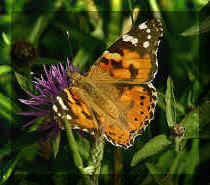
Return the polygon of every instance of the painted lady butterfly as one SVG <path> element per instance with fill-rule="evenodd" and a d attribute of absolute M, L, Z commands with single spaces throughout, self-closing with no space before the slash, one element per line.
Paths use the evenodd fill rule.
<path fill-rule="evenodd" d="M 62 101 L 58 101 L 55 105 L 58 111 L 54 114 L 62 113 L 66 113 L 68 119 L 71 119 L 72 128 L 76 129 L 78 128 L 91 133 L 94 134 L 100 129 L 108 141 L 117 146 L 121 146 L 125 148 L 131 147 L 136 136 L 142 133 L 153 118 L 155 108 L 157 99 L 157 93 L 151 82 L 153 81 L 157 72 L 157 52 L 159 43 L 159 39 L 162 35 L 162 31 L 161 23 L 157 20 L 153 19 L 143 23 L 138 26 L 131 29 L 128 33 L 124 35 L 111 46 L 96 62 L 85 76 L 75 72 L 71 76 L 73 80 L 73 85 L 69 88 L 64 90 L 65 96 Z M 68 111 L 64 109 L 68 106 Z"/>

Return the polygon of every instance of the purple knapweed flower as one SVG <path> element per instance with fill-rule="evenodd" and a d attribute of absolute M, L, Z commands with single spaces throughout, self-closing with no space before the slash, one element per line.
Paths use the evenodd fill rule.
<path fill-rule="evenodd" d="M 31 108 L 35 110 L 31 112 L 23 112 L 19 113 L 20 115 L 29 116 L 34 116 L 35 118 L 23 126 L 23 127 L 27 127 L 31 125 L 35 122 L 44 117 L 44 120 L 39 129 L 42 130 L 46 130 L 51 129 L 54 131 L 50 133 L 56 133 L 59 129 L 59 124 L 54 118 L 54 113 L 52 108 L 55 102 L 57 101 L 56 98 L 58 96 L 62 93 L 65 88 L 69 88 L 72 84 L 72 81 L 70 77 L 71 73 L 78 72 L 78 68 L 76 68 L 70 63 L 68 59 L 67 58 L 67 62 L 66 66 L 61 65 L 63 64 L 51 65 L 48 70 L 46 66 L 44 66 L 44 73 L 46 74 L 40 76 L 40 78 L 34 78 L 33 83 L 34 88 L 39 92 L 39 95 L 37 96 L 26 90 L 24 91 L 31 97 L 29 100 L 23 99 L 19 99 L 19 101 L 31 107 Z"/>

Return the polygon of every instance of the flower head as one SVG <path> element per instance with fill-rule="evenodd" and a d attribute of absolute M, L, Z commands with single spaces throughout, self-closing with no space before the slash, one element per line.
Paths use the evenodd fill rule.
<path fill-rule="evenodd" d="M 57 100 L 56 98 L 62 93 L 65 88 L 69 88 L 72 84 L 72 82 L 69 73 L 72 74 L 70 73 L 78 72 L 78 68 L 74 68 L 72 64 L 70 63 L 68 59 L 67 58 L 67 62 L 66 66 L 61 65 L 63 64 L 51 65 L 48 70 L 46 66 L 44 66 L 44 73 L 46 74 L 40 76 L 40 78 L 34 78 L 33 85 L 35 88 L 39 93 L 39 95 L 35 95 L 30 92 L 26 90 L 24 91 L 31 97 L 29 100 L 23 99 L 19 99 L 19 101 L 29 106 L 35 110 L 31 112 L 23 112 L 19 113 L 20 115 L 29 116 L 34 116 L 35 118 L 23 126 L 25 127 L 29 126 L 40 119 L 40 118 L 45 117 L 44 122 L 45 124 L 42 125 L 41 130 L 52 129 L 54 130 L 52 131 L 56 131 L 60 128 L 58 123 L 54 118 L 53 106 L 54 104 Z"/>

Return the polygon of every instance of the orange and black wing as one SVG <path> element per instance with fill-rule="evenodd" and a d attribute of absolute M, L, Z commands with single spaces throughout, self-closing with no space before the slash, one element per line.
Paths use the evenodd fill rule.
<path fill-rule="evenodd" d="M 114 97 L 116 105 L 118 105 L 119 111 L 121 117 L 113 122 L 104 123 L 104 130 L 107 140 L 116 145 L 126 148 L 130 147 L 133 143 L 136 136 L 144 132 L 146 127 L 153 118 L 156 104 L 157 100 L 157 94 L 156 90 L 151 83 L 147 84 L 136 85 L 128 84 L 130 85 L 121 84 L 117 85 L 118 93 L 119 98 Z M 119 121 L 122 119 L 120 123 Z M 126 122 L 123 121 L 126 120 Z"/>
<path fill-rule="evenodd" d="M 71 126 L 74 129 L 78 129 L 89 132 L 89 133 L 94 134 L 95 132 L 98 128 L 98 124 L 95 119 L 95 117 L 91 109 L 77 94 L 73 92 L 71 88 L 68 89 L 66 88 L 63 93 L 64 93 L 62 97 L 58 98 L 61 100 L 58 100 L 54 106 L 56 106 L 57 107 L 53 109 L 56 114 L 57 119 L 62 119 L 62 116 L 66 115 L 68 120 L 69 119 Z"/>
<path fill-rule="evenodd" d="M 103 128 L 104 134 L 108 141 L 117 146 L 121 146 L 125 148 L 131 147 L 136 136 L 140 134 L 144 131 L 146 127 L 153 118 L 156 104 L 157 100 L 157 94 L 156 90 L 151 83 L 134 85 L 135 84 L 109 84 L 105 83 L 103 84 L 97 84 L 97 88 L 101 89 L 104 93 L 103 95 L 113 102 L 113 106 L 115 106 L 118 110 L 116 113 L 112 114 L 112 110 L 107 110 L 104 105 L 100 105 L 104 107 L 104 112 L 108 112 L 110 114 L 105 114 L 104 117 L 100 117 L 98 123 L 100 128 Z M 98 115 L 97 112 L 96 110 L 96 115 Z M 111 117 L 108 115 L 113 115 Z"/>
<path fill-rule="evenodd" d="M 73 129 L 80 129 L 84 131 L 87 131 L 92 134 L 96 134 L 96 132 L 101 131 L 104 135 L 108 141 L 117 146 L 128 148 L 132 145 L 136 136 L 140 134 L 144 131 L 146 127 L 153 118 L 156 104 L 157 97 L 157 93 L 155 89 L 151 83 L 147 84 L 141 84 L 137 85 L 129 84 L 116 84 L 112 85 L 108 84 L 99 85 L 104 92 L 104 96 L 108 99 L 113 101 L 118 110 L 118 116 L 113 119 L 105 114 L 101 115 L 94 107 L 89 105 L 75 93 L 70 89 L 66 89 L 64 90 L 66 98 L 63 98 L 64 104 L 68 107 L 67 114 L 70 118 L 70 123 Z M 57 111 L 58 114 L 65 110 L 60 106 L 62 105 L 57 105 L 59 111 Z M 104 110 L 105 113 L 109 110 Z M 109 92 L 113 92 L 112 94 Z"/>
<path fill-rule="evenodd" d="M 112 82 L 123 81 L 139 83 L 145 83 L 149 82 L 153 80 L 157 71 L 158 64 L 157 63 L 157 53 L 159 42 L 159 40 L 162 35 L 162 30 L 161 23 L 155 19 L 153 19 L 143 23 L 136 27 L 132 28 L 129 32 L 125 34 L 105 51 L 102 56 L 98 59 L 97 63 L 91 67 L 91 69 L 88 76 L 94 80 Z M 96 75 L 100 73 L 100 76 Z"/>

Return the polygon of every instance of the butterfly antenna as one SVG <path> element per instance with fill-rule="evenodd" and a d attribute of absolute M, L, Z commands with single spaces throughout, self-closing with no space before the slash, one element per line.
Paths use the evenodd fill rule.
<path fill-rule="evenodd" d="M 129 8 L 129 9 L 131 13 L 130 17 L 131 16 L 132 27 L 133 25 L 134 27 L 134 23 L 133 12 L 132 2 L 131 1 L 133 0 L 128 0 Z"/>
<path fill-rule="evenodd" d="M 71 60 L 73 57 L 73 50 L 71 44 L 70 35 L 70 31 L 68 31 L 70 30 L 66 31 L 66 35 L 68 42 L 68 49 L 70 54 L 69 55 L 68 57 L 67 55 L 67 59 L 69 57 Z"/>

